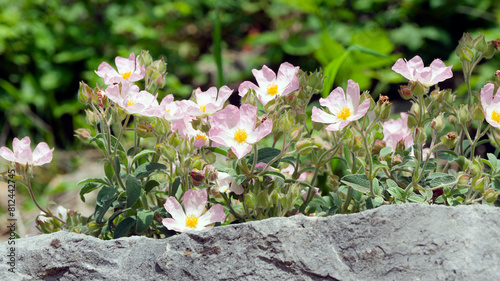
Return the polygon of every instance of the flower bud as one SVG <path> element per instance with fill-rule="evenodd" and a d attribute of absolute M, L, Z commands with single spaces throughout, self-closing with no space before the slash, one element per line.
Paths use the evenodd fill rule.
<path fill-rule="evenodd" d="M 464 62 L 466 61 L 471 62 L 472 58 L 474 54 L 472 50 L 466 47 L 463 47 L 461 50 L 460 59 L 463 63 Z"/>
<path fill-rule="evenodd" d="M 482 34 L 480 33 L 478 37 L 477 37 L 473 40 L 474 48 L 479 52 L 483 52 L 487 50 L 487 42 L 486 42 L 484 34 Z"/>
<path fill-rule="evenodd" d="M 386 142 L 381 140 L 376 140 L 372 148 L 372 154 L 379 154 L 381 149 L 385 147 L 386 147 Z"/>
<path fill-rule="evenodd" d="M 440 132 L 444 127 L 444 118 L 443 113 L 441 113 L 436 117 L 435 117 L 431 123 L 431 128 L 438 132 Z"/>
<path fill-rule="evenodd" d="M 157 120 L 153 121 L 154 131 L 159 135 L 165 135 L 170 129 L 170 127 L 169 122 L 162 118 L 157 118 L 155 119 Z"/>
<path fill-rule="evenodd" d="M 412 93 L 411 89 L 407 86 L 401 85 L 399 90 L 398 91 L 401 97 L 405 100 L 407 100 L 411 98 L 413 94 Z"/>
<path fill-rule="evenodd" d="M 410 114 L 408 114 L 408 118 L 407 122 L 408 128 L 412 128 L 416 126 L 417 126 L 418 122 L 416 117 L 414 115 Z"/>
<path fill-rule="evenodd" d="M 426 94 L 428 92 L 429 88 L 421 83 L 417 81 L 412 81 L 414 82 L 410 82 L 410 88 L 413 95 L 418 96 Z"/>
<path fill-rule="evenodd" d="M 474 187 L 474 191 L 481 192 L 479 193 L 484 194 L 485 188 L 485 182 L 486 182 L 485 178 L 478 178 L 472 182 L 472 186 Z M 487 184 L 486 185 L 487 187 Z"/>
<path fill-rule="evenodd" d="M 241 104 L 249 104 L 255 106 L 257 105 L 257 99 L 255 93 L 256 92 L 252 89 L 248 88 L 248 92 L 241 98 Z"/>
<path fill-rule="evenodd" d="M 177 157 L 177 153 L 175 149 L 172 147 L 168 145 L 164 145 L 160 144 L 161 145 L 160 150 L 163 156 L 171 162 L 174 162 Z"/>
<path fill-rule="evenodd" d="M 460 106 L 458 117 L 459 122 L 462 124 L 464 124 L 468 122 L 470 117 L 469 114 L 469 112 L 466 105 L 462 104 Z"/>
<path fill-rule="evenodd" d="M 472 177 L 480 176 L 482 172 L 483 167 L 482 162 L 479 157 L 476 157 L 472 162 L 469 168 L 470 169 L 470 173 Z"/>
<path fill-rule="evenodd" d="M 166 73 L 166 69 L 167 65 L 163 58 L 159 59 L 161 60 L 157 60 L 152 63 L 152 66 L 162 75 Z"/>
<path fill-rule="evenodd" d="M 192 145 L 190 140 L 188 139 L 184 139 L 180 144 L 179 150 L 183 155 L 187 155 L 193 151 L 193 145 Z"/>
<path fill-rule="evenodd" d="M 299 126 L 294 128 L 290 131 L 289 136 L 293 142 L 294 140 L 295 142 L 299 140 L 302 134 L 303 130 L 303 126 Z"/>
<path fill-rule="evenodd" d="M 190 172 L 190 175 L 192 179 L 192 182 L 194 186 L 198 186 L 202 184 L 205 178 L 205 177 L 204 173 L 200 172 L 196 170 L 194 170 Z"/>
<path fill-rule="evenodd" d="M 397 154 L 393 156 L 392 161 L 392 165 L 397 165 L 402 163 L 402 159 L 400 154 Z"/>
<path fill-rule="evenodd" d="M 80 129 L 75 130 L 75 135 L 73 135 L 82 141 L 87 141 L 91 138 L 91 134 L 90 130 L 82 128 L 78 128 Z"/>
<path fill-rule="evenodd" d="M 78 98 L 80 102 L 84 104 L 88 104 L 92 101 L 93 97 L 93 91 L 87 84 L 82 81 L 80 83 L 80 87 L 78 93 Z"/>
<path fill-rule="evenodd" d="M 291 130 L 293 125 L 294 125 L 294 121 L 289 111 L 286 111 L 285 114 L 282 114 L 279 119 L 278 122 L 278 129 L 283 132 L 287 132 Z"/>
<path fill-rule="evenodd" d="M 389 98 L 386 96 L 381 95 L 377 104 L 375 107 L 375 108 L 374 112 L 377 117 L 382 120 L 387 120 L 390 114 L 390 110 L 392 105 L 393 104 L 389 102 Z"/>
<path fill-rule="evenodd" d="M 464 33 L 462 38 L 463 38 L 465 45 L 468 48 L 473 48 L 474 46 L 474 41 L 471 35 L 469 34 L 471 33 Z"/>
<path fill-rule="evenodd" d="M 299 154 L 303 155 L 307 155 L 311 152 L 313 148 L 317 148 L 314 145 L 314 139 L 312 138 L 306 138 L 299 141 L 295 144 L 295 148 L 298 152 Z"/>
<path fill-rule="evenodd" d="M 426 142 L 427 138 L 427 136 L 424 129 L 420 127 L 416 127 L 418 128 L 415 128 L 413 133 L 415 142 L 418 144 L 423 144 Z"/>
<path fill-rule="evenodd" d="M 152 137 L 153 135 L 152 133 L 154 130 L 152 123 L 153 122 L 140 122 L 137 127 L 137 129 L 136 131 L 138 135 L 139 136 L 143 138 Z"/>
<path fill-rule="evenodd" d="M 365 90 L 361 95 L 360 99 L 360 103 L 367 99 L 371 100 L 370 101 L 370 106 L 368 110 L 368 111 L 372 111 L 375 107 L 375 103 L 372 97 L 369 92 L 370 91 Z"/>
<path fill-rule="evenodd" d="M 85 110 L 86 116 L 86 121 L 89 125 L 94 126 L 99 122 L 99 120 L 95 113 L 88 109 Z"/>
<path fill-rule="evenodd" d="M 461 189 L 466 188 L 468 188 L 470 185 L 470 176 L 467 174 L 463 172 L 461 172 L 457 174 L 457 188 Z"/>
<path fill-rule="evenodd" d="M 452 132 L 447 133 L 449 134 L 443 136 L 439 139 L 442 141 L 445 146 L 445 147 L 449 149 L 453 149 L 458 141 L 456 133 Z"/>
<path fill-rule="evenodd" d="M 139 61 L 139 65 L 143 66 L 146 68 L 151 65 L 152 61 L 152 57 L 151 56 L 147 50 L 142 50 L 140 55 L 137 58 L 138 63 Z"/>
<path fill-rule="evenodd" d="M 487 203 L 492 203 L 496 201 L 498 197 L 499 193 L 500 192 L 496 192 L 493 188 L 491 188 L 487 190 L 486 191 L 483 195 Z"/>
<path fill-rule="evenodd" d="M 215 163 L 216 159 L 216 157 L 215 153 L 208 151 L 205 154 L 205 159 L 208 164 L 212 164 Z"/>
<path fill-rule="evenodd" d="M 477 105 L 473 108 L 472 119 L 476 121 L 480 121 L 484 120 L 485 115 L 484 114 L 481 106 Z"/>
<path fill-rule="evenodd" d="M 484 53 L 483 51 L 483 55 L 486 59 L 490 59 L 494 56 L 495 52 L 495 43 L 493 41 L 489 41 L 491 42 L 488 42 L 486 51 Z"/>

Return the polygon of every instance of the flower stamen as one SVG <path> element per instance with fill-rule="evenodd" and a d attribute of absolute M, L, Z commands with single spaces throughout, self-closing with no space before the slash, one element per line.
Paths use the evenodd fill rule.
<path fill-rule="evenodd" d="M 269 86 L 268 84 L 267 90 L 267 94 L 271 96 L 273 96 L 277 94 L 278 92 L 278 86 L 275 84 L 270 84 Z"/>
<path fill-rule="evenodd" d="M 196 140 L 201 139 L 205 141 L 206 143 L 207 139 L 207 136 L 205 134 L 199 133 L 195 136 L 195 138 Z"/>
<path fill-rule="evenodd" d="M 187 227 L 194 228 L 196 228 L 198 221 L 198 217 L 192 214 L 188 214 L 186 217 L 185 222 Z"/>
<path fill-rule="evenodd" d="M 491 117 L 492 120 L 498 123 L 500 123 L 500 114 L 499 110 L 493 110 Z"/>
<path fill-rule="evenodd" d="M 238 129 L 234 134 L 234 139 L 240 144 L 246 140 L 248 136 L 247 132 L 243 129 Z"/>
<path fill-rule="evenodd" d="M 202 105 L 201 107 L 200 105 L 200 109 L 201 109 L 203 113 L 205 113 L 206 105 Z"/>
<path fill-rule="evenodd" d="M 130 70 L 129 72 L 126 72 L 122 74 L 122 78 L 125 79 L 126 79 L 130 78 L 131 74 Z"/>
<path fill-rule="evenodd" d="M 128 100 L 127 103 L 128 106 L 131 106 L 135 104 L 136 102 L 132 100 Z"/>
<path fill-rule="evenodd" d="M 350 108 L 344 106 L 338 110 L 336 114 L 336 116 L 340 119 L 344 120 L 344 121 L 349 117 L 351 116 Z"/>

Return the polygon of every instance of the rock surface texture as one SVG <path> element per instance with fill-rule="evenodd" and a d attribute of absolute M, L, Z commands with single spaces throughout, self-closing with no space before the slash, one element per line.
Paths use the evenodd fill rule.
<path fill-rule="evenodd" d="M 296 216 L 288 218 L 274 218 L 263 221 L 220 227 L 205 231 L 191 232 L 161 240 L 135 237 L 104 241 L 89 236 L 62 232 L 15 240 L 16 266 L 15 273 L 8 272 L 8 256 L 10 246 L 5 241 L 0 248 L 0 280 L 500 280 L 500 209 L 486 206 L 465 206 L 451 207 L 408 204 L 386 206 L 356 214 L 331 216 L 326 218 Z"/>

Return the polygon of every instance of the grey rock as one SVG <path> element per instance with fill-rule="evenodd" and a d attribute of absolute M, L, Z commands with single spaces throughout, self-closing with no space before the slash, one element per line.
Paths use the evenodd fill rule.
<path fill-rule="evenodd" d="M 0 280 L 500 280 L 500 208 L 479 205 L 450 207 L 407 204 L 386 206 L 356 214 L 331 216 L 326 218 L 295 216 L 288 218 L 273 218 L 257 222 L 225 226 L 203 231 L 186 233 L 162 240 L 134 237 L 105 241 L 83 235 L 62 232 L 15 240 L 16 266 L 15 273 L 9 272 L 8 256 L 10 246 L 5 241 L 0 249 Z"/>

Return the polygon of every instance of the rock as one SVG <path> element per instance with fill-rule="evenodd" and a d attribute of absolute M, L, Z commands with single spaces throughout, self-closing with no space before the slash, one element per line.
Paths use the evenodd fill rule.
<path fill-rule="evenodd" d="M 187 233 L 161 240 L 135 237 L 104 241 L 89 236 L 62 232 L 15 240 L 15 246 L 4 243 L 0 249 L 0 280 L 500 280 L 500 208 L 479 205 L 450 207 L 412 204 L 386 206 L 356 214 L 331 216 L 326 218 L 295 216 L 288 218 L 273 218 L 257 222 L 219 227 L 210 230 Z M 10 246 L 15 248 L 15 273 L 9 272 L 8 256 Z"/>

